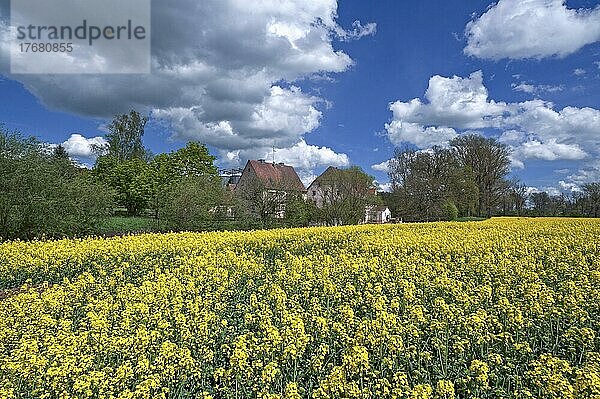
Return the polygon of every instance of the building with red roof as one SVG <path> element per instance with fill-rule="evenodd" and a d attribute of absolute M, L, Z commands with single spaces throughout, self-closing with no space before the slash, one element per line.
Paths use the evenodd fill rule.
<path fill-rule="evenodd" d="M 251 212 L 258 213 L 263 218 L 270 216 L 281 219 L 285 216 L 285 205 L 291 194 L 296 194 L 301 196 L 305 195 L 306 189 L 295 170 L 292 166 L 281 163 L 270 163 L 263 160 L 250 160 L 247 163 L 235 188 L 235 192 L 240 198 L 245 199 L 249 206 Z"/>

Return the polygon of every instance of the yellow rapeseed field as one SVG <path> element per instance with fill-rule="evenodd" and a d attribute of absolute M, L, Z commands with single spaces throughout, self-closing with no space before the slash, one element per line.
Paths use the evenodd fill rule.
<path fill-rule="evenodd" d="M 441 223 L 216 233 L 153 234 L 120 238 L 1 244 L 0 254 L 0 398 L 350 398 L 600 398 L 600 221 L 576 219 L 494 219 L 479 223 Z"/>

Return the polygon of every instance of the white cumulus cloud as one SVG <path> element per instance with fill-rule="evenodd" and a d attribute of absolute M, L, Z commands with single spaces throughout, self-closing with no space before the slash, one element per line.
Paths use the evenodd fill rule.
<path fill-rule="evenodd" d="M 376 171 L 383 172 L 388 172 L 389 170 L 389 163 L 390 163 L 389 159 L 378 164 L 372 165 L 371 168 Z"/>
<path fill-rule="evenodd" d="M 336 48 L 336 41 L 348 41 L 375 34 L 376 23 L 355 21 L 348 30 L 337 23 L 338 0 L 268 0 L 257 2 L 234 0 L 179 0 L 176 7 L 168 0 L 152 1 L 152 74 L 129 75 L 11 75 L 6 71 L 0 73 L 19 81 L 47 107 L 86 116 L 105 118 L 134 109 L 148 113 L 172 126 L 175 139 L 204 141 L 224 154 L 240 154 L 239 162 L 244 162 L 243 153 L 250 149 L 263 150 L 274 145 L 280 148 L 293 148 L 303 142 L 304 135 L 318 127 L 327 102 L 296 87 L 295 82 L 304 78 L 328 78 L 329 74 L 341 73 L 351 68 L 354 62 L 348 54 Z M 0 35 L 6 36 L 7 21 L 0 18 Z M 0 44 L 0 55 L 7 55 L 8 47 Z"/>
<path fill-rule="evenodd" d="M 492 100 L 488 100 L 488 90 L 483 84 L 483 75 L 481 71 L 476 71 L 466 78 L 455 76 L 449 78 L 436 75 L 430 78 L 428 88 L 425 94 L 425 101 L 416 98 L 407 102 L 397 101 L 389 106 L 394 115 L 394 119 L 416 124 L 424 125 L 433 124 L 464 128 L 475 129 L 488 126 L 494 119 L 501 117 L 506 107 L 506 103 L 497 103 Z"/>
<path fill-rule="evenodd" d="M 411 123 L 400 120 L 394 120 L 385 125 L 389 139 L 394 144 L 398 145 L 404 142 L 413 144 L 420 148 L 427 148 L 435 146 L 444 146 L 459 134 L 452 128 L 431 126 L 425 127 L 416 123 Z"/>
<path fill-rule="evenodd" d="M 321 147 L 307 144 L 304 140 L 291 147 L 278 149 L 275 150 L 275 158 L 276 162 L 284 162 L 297 168 L 307 170 L 312 170 L 323 166 L 346 167 L 350 165 L 349 157 L 345 154 L 337 153 L 330 148 L 326 147 Z M 266 151 L 261 158 L 268 159 L 273 155 Z"/>
<path fill-rule="evenodd" d="M 565 144 L 557 143 L 555 139 L 550 139 L 546 144 L 536 140 L 528 141 L 519 145 L 515 150 L 523 159 L 537 159 L 553 161 L 558 159 L 567 160 L 580 160 L 587 157 L 587 153 L 576 144 Z"/>
<path fill-rule="evenodd" d="M 600 40 L 600 6 L 593 9 L 569 9 L 565 0 L 500 0 L 484 13 L 467 24 L 465 30 L 467 45 L 464 50 L 465 54 L 479 58 L 497 60 L 505 58 L 514 59 L 543 58 L 553 56 L 563 57 L 577 51 L 584 46 Z"/>
<path fill-rule="evenodd" d="M 95 158 L 95 155 L 92 149 L 92 145 L 102 146 L 108 142 L 102 137 L 87 138 L 79 134 L 72 134 L 69 139 L 62 143 L 63 146 L 68 153 L 70 157 L 81 160 L 82 159 L 89 160 Z"/>
<path fill-rule="evenodd" d="M 584 163 L 600 157 L 600 110 L 589 107 L 580 108 L 569 106 L 557 110 L 552 102 L 537 99 L 516 103 L 507 103 L 490 99 L 480 71 L 474 73 L 466 78 L 435 76 L 431 78 L 423 100 L 417 98 L 406 101 L 397 101 L 391 104 L 392 120 L 385 125 L 387 136 L 393 144 L 410 143 L 424 150 L 434 145 L 447 145 L 448 141 L 460 134 L 470 133 L 474 128 L 497 134 L 500 141 L 512 149 L 511 159 L 513 168 L 524 168 L 526 160 L 534 159 L 552 161 L 560 160 Z M 584 167 L 567 182 L 588 180 L 597 173 L 596 168 Z M 372 168 L 383 168 L 382 163 Z"/>

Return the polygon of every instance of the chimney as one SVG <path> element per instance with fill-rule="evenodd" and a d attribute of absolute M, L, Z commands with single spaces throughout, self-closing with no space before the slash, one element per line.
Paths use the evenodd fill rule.
<path fill-rule="evenodd" d="M 258 161 L 261 163 L 265 163 L 265 159 L 259 159 Z"/>

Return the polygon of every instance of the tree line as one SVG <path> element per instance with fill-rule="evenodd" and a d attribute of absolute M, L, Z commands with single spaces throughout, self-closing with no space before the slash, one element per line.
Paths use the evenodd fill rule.
<path fill-rule="evenodd" d="M 185 230 L 244 229 L 282 227 L 302 227 L 319 224 L 355 224 L 364 218 L 365 205 L 381 203 L 375 192 L 373 178 L 357 167 L 337 171 L 335 185 L 331 184 L 331 191 L 336 193 L 335 197 L 328 198 L 323 207 L 317 208 L 313 202 L 304 199 L 304 193 L 295 189 L 284 179 L 267 186 L 263 180 L 255 179 L 233 193 L 222 184 L 214 163 L 215 159 L 204 145 L 191 141 L 182 149 L 166 154 L 153 155 L 143 146 L 142 139 L 147 118 L 132 110 L 129 115 L 118 115 L 108 127 L 109 132 L 106 136 L 107 144 L 95 148 L 98 158 L 91 174 L 116 192 L 116 204 L 124 209 L 130 217 L 149 211 L 156 224 L 156 229 Z"/>
<path fill-rule="evenodd" d="M 388 166 L 390 180 L 392 185 L 391 193 L 384 194 L 385 203 L 389 206 L 396 218 L 408 221 L 454 220 L 458 218 L 502 216 L 549 216 L 600 217 L 600 183 L 585 183 L 580 190 L 571 194 L 550 195 L 546 192 L 531 192 L 526 185 L 515 179 L 509 179 L 510 165 L 510 149 L 493 138 L 488 138 L 478 135 L 464 135 L 451 140 L 448 147 L 434 147 L 430 150 L 420 151 L 410 147 L 397 148 Z"/>
<path fill-rule="evenodd" d="M 240 223 L 234 226 L 230 218 L 222 217 L 223 211 L 239 205 L 233 203 L 233 198 L 222 186 L 213 157 L 204 145 L 190 141 L 183 149 L 154 156 L 142 143 L 147 118 L 133 110 L 130 114 L 117 115 L 107 127 L 106 144 L 93 146 L 97 157 L 94 166 L 90 169 L 76 165 L 62 145 L 50 146 L 32 137 L 27 137 L 0 127 L 0 239 L 20 239 L 55 238 L 102 234 L 107 232 L 103 225 L 109 223 L 108 234 L 117 234 L 130 231 L 129 225 L 112 227 L 109 222 L 114 218 L 127 221 L 144 221 L 139 228 L 145 231 L 209 230 L 249 227 Z"/>
<path fill-rule="evenodd" d="M 63 145 L 53 146 L 0 127 L 0 239 L 56 238 L 132 231 L 128 226 L 105 228 L 106 222 L 120 216 L 129 221 L 137 217 L 144 222 L 140 230 L 150 231 L 213 230 L 355 224 L 364 220 L 366 207 L 384 204 L 389 207 L 395 219 L 405 221 L 455 220 L 459 218 L 502 216 L 565 216 L 600 217 L 600 183 L 589 183 L 570 195 L 552 195 L 546 192 L 531 192 L 523 183 L 508 178 L 510 170 L 510 149 L 494 139 L 475 135 L 463 135 L 452 140 L 449 146 L 420 151 L 407 147 L 398 148 L 388 166 L 392 192 L 376 194 L 373 178 L 357 167 L 333 170 L 319 183 L 323 185 L 321 205 L 306 199 L 301 192 L 288 190 L 284 180 L 270 187 L 257 180 L 233 192 L 223 184 L 214 163 L 215 159 L 203 144 L 191 142 L 177 151 L 154 155 L 142 144 L 147 118 L 134 110 L 127 114 L 117 115 L 107 127 L 106 144 L 93 146 L 97 157 L 92 169 L 83 168 L 72 161 Z"/>
<path fill-rule="evenodd" d="M 55 238 L 106 233 L 102 226 L 117 215 L 124 220 L 139 219 L 150 222 L 143 225 L 143 230 L 160 231 L 247 229 L 278 227 L 297 227 L 318 224 L 341 224 L 358 223 L 366 205 L 380 202 L 373 190 L 358 190 L 346 189 L 353 184 L 362 184 L 371 188 L 373 179 L 357 167 L 339 172 L 339 182 L 345 185 L 336 189 L 338 196 L 321 209 L 303 198 L 302 193 L 273 190 L 258 181 L 235 193 L 223 186 L 214 162 L 215 158 L 202 143 L 190 142 L 183 148 L 169 153 L 154 155 L 142 144 L 147 118 L 132 110 L 129 114 L 117 115 L 107 127 L 106 144 L 92 147 L 97 156 L 93 169 L 82 168 L 72 161 L 63 145 L 51 146 L 36 139 L 0 127 L 0 239 L 20 239 Z M 109 232 L 121 233 L 118 227 Z"/>
<path fill-rule="evenodd" d="M 583 185 L 580 191 L 573 192 L 569 195 L 561 194 L 550 194 L 544 191 L 531 193 L 529 196 L 529 204 L 528 214 L 532 216 L 550 216 L 554 217 L 559 216 L 595 217 L 600 217 L 600 183 L 594 183 L 588 183 Z"/>
<path fill-rule="evenodd" d="M 89 170 L 75 166 L 62 146 L 53 149 L 34 138 L 25 138 L 18 133 L 0 128 L 0 238 L 9 239 L 30 239 L 42 237 L 58 237 L 68 235 L 80 235 L 92 233 L 99 220 L 105 218 L 112 207 L 112 193 L 109 188 L 95 180 Z"/>

